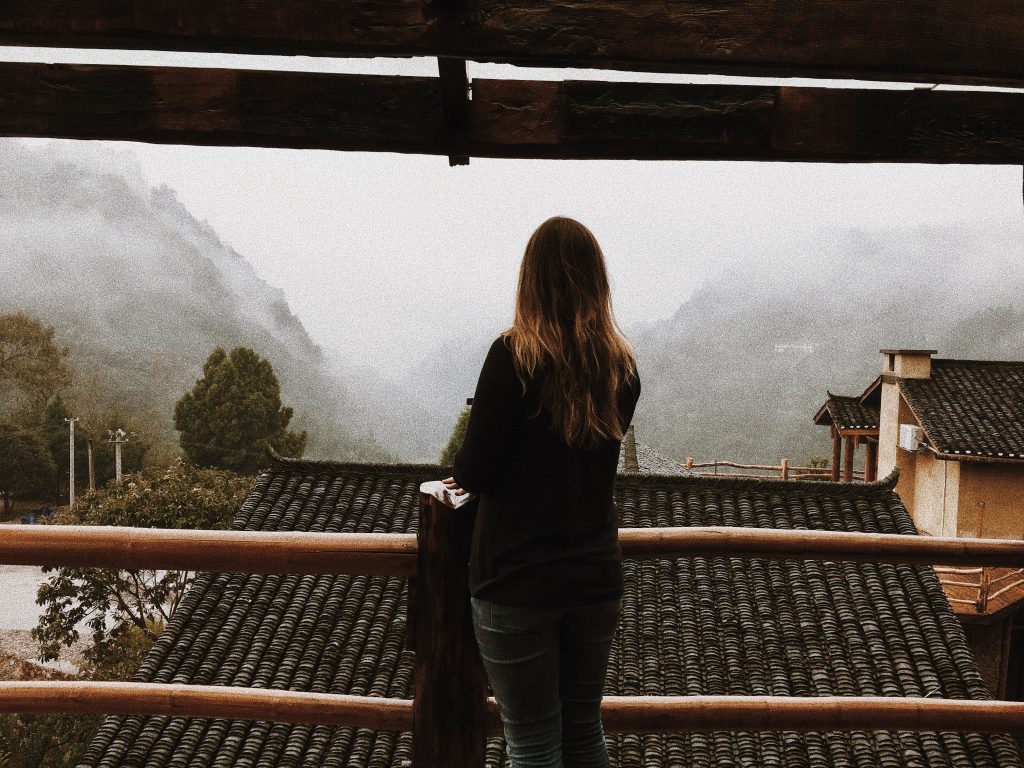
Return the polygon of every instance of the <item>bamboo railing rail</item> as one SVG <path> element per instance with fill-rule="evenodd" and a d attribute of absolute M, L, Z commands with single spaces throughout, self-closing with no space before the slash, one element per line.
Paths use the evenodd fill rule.
<path fill-rule="evenodd" d="M 1016 589 L 1024 583 L 1024 579 L 1019 578 L 1004 587 L 1001 587 L 993 592 L 988 592 L 988 599 L 991 600 L 1006 594 L 1012 590 Z"/>
<path fill-rule="evenodd" d="M 720 695 L 712 696 L 604 696 L 601 711 L 605 730 L 614 733 L 665 733 L 691 731 L 744 730 L 769 731 L 817 731 L 892 730 L 982 732 L 1024 732 L 1024 702 L 961 700 L 915 697 L 835 697 L 741 696 Z"/>
<path fill-rule="evenodd" d="M 0 565 L 57 565 L 106 568 L 229 571 L 260 573 L 357 573 L 379 575 L 415 575 L 418 547 L 415 534 L 385 533 L 326 533 L 150 529 L 98 526 L 40 526 L 0 525 Z M 820 559 L 888 563 L 917 563 L 959 566 L 970 564 L 1024 568 L 1024 541 L 995 539 L 924 537 L 895 534 L 709 526 L 699 527 L 619 528 L 619 540 L 625 557 L 636 559 L 713 556 L 777 559 Z"/>
<path fill-rule="evenodd" d="M 902 730 L 915 731 L 1024 732 L 1024 702 L 894 697 L 680 696 L 605 696 L 600 710 L 606 733 L 665 733 L 720 730 L 801 731 Z M 415 700 L 223 686 L 119 682 L 45 681 L 0 682 L 0 712 L 98 714 L 136 714 L 180 717 L 217 718 L 358 727 L 395 731 L 414 731 L 413 705 Z M 496 701 L 490 696 L 484 703 L 485 736 L 501 735 L 502 729 Z"/>
<path fill-rule="evenodd" d="M 384 730 L 407 731 L 413 728 L 413 701 L 405 699 L 224 686 L 126 682 L 60 681 L 0 682 L 0 711 L 32 713 L 107 714 L 132 714 L 233 719 L 364 727 Z"/>
<path fill-rule="evenodd" d="M 256 573 L 410 575 L 416 573 L 417 549 L 416 534 L 292 532 L 163 529 L 104 526 L 44 525 L 0 525 L 0 563 L 8 565 L 52 565 L 111 568 L 131 570 L 152 569 Z"/>
<path fill-rule="evenodd" d="M 1016 584 L 1024 574 L 1024 569 L 1013 570 L 996 577 L 990 579 L 990 586 L 994 586 L 1000 582 L 1010 579 L 1013 579 Z"/>

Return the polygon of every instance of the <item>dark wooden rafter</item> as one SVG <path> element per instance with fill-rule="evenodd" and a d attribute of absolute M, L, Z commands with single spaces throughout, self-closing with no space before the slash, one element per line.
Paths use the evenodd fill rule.
<path fill-rule="evenodd" d="M 443 116 L 447 130 L 454 140 L 460 140 L 469 122 L 469 84 L 465 58 L 447 58 L 439 55 L 438 64 Z M 431 0 L 430 9 L 437 14 L 437 23 L 441 29 L 447 30 L 446 36 L 452 34 L 451 29 L 457 26 L 458 22 L 457 12 L 463 10 L 464 0 Z M 469 157 L 465 155 L 449 154 L 449 166 L 469 165 Z"/>
<path fill-rule="evenodd" d="M 522 65 L 612 68 L 645 71 L 819 77 L 1024 86 L 1024 18 L 1017 0 L 859 0 L 855 2 L 813 2 L 673 0 L 420 0 L 229 0 L 154 2 L 142 0 L 6 0 L 0 22 L 0 44 L 9 45 L 145 49 L 326 56 L 423 56 L 509 62 Z"/>
<path fill-rule="evenodd" d="M 453 137 L 446 121 L 441 79 L 248 70 L 0 63 L 0 135 L 137 141 L 181 144 L 307 148 L 515 158 L 602 159 L 659 159 L 1021 164 L 1024 160 L 1024 97 L 1015 93 L 625 83 L 474 80 L 466 127 Z"/>
<path fill-rule="evenodd" d="M 442 114 L 446 129 L 454 144 L 462 141 L 469 122 L 469 84 L 465 59 L 451 59 L 439 58 L 438 63 Z M 469 165 L 468 155 L 449 154 L 449 166 Z"/>

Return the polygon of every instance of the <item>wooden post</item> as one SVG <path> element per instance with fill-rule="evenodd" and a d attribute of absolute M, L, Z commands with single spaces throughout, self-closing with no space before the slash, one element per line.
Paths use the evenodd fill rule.
<path fill-rule="evenodd" d="M 419 553 L 414 604 L 410 604 L 415 624 L 413 767 L 480 768 L 485 764 L 485 728 L 486 678 L 473 631 L 468 585 L 468 566 L 470 539 L 475 515 L 475 504 L 454 511 L 429 495 L 420 493 L 418 536 Z"/>
<path fill-rule="evenodd" d="M 833 447 L 832 458 L 832 468 L 831 481 L 838 482 L 840 478 L 840 469 L 842 449 L 841 438 L 837 429 L 833 425 L 832 430 Z"/>
<path fill-rule="evenodd" d="M 685 468 L 688 470 L 692 470 L 693 465 L 694 461 L 692 457 L 687 457 L 685 464 Z"/>
<path fill-rule="evenodd" d="M 88 478 L 89 480 L 89 491 L 95 491 L 95 470 L 92 447 L 92 442 L 90 439 L 87 443 Z"/>
<path fill-rule="evenodd" d="M 789 476 L 789 463 L 787 458 L 783 458 L 781 464 L 781 479 L 786 480 Z"/>
<path fill-rule="evenodd" d="M 854 436 L 847 436 L 845 439 L 845 454 L 843 462 L 843 482 L 851 482 L 853 474 L 853 464 L 855 449 Z"/>
<path fill-rule="evenodd" d="M 877 478 L 877 469 L 878 443 L 874 441 L 868 440 L 866 446 L 865 482 L 874 482 Z"/>
<path fill-rule="evenodd" d="M 990 589 L 990 572 L 988 568 L 982 567 L 979 585 L 978 597 L 976 601 L 976 611 L 982 613 L 986 611 Z"/>

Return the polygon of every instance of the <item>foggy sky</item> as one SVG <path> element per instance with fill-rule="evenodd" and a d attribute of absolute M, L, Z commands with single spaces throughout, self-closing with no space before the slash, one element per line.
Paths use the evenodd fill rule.
<path fill-rule="evenodd" d="M 58 142 L 24 140 L 30 144 L 90 145 L 134 163 L 151 186 L 172 186 L 182 203 L 252 264 L 260 277 L 281 289 L 315 341 L 353 364 L 375 366 L 383 372 L 400 370 L 439 341 L 492 336 L 510 322 L 519 261 L 529 233 L 544 219 L 555 214 L 577 217 L 594 231 L 606 253 L 617 317 L 624 328 L 670 316 L 702 282 L 730 266 L 752 260 L 769 266 L 829 270 L 807 246 L 809 235 L 851 226 L 874 228 L 957 222 L 970 229 L 1023 218 L 1020 167 L 998 166 L 697 162 L 471 160 L 469 167 L 448 168 L 447 158 L 397 154 L 151 145 L 125 142 Z M 164 53 L 0 48 L 0 60 L 217 66 L 420 75 L 436 75 L 435 60 L 347 60 Z M 813 84 L 801 79 L 730 78 L 571 70 L 538 70 L 469 63 L 469 77 Z M 881 87 L 875 83 L 814 81 L 815 85 Z"/>

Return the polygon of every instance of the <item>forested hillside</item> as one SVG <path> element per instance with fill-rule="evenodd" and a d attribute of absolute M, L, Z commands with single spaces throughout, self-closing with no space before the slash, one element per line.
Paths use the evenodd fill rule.
<path fill-rule="evenodd" d="M 100 411 L 113 406 L 142 419 L 152 441 L 176 442 L 170 418 L 174 403 L 201 375 L 202 365 L 214 347 L 250 346 L 271 361 L 281 382 L 283 401 L 295 408 L 293 427 L 310 432 L 308 455 L 341 458 L 382 459 L 395 453 L 369 432 L 377 417 L 352 401 L 332 366 L 292 312 L 281 291 L 260 280 L 246 260 L 181 205 L 172 189 L 151 187 L 124 161 L 111 154 L 47 147 L 36 151 L 7 139 L 0 154 L 0 252 L 4 271 L 0 286 L 0 312 L 27 311 L 55 328 L 57 340 L 70 348 L 76 379 L 70 398 L 82 408 Z"/>

